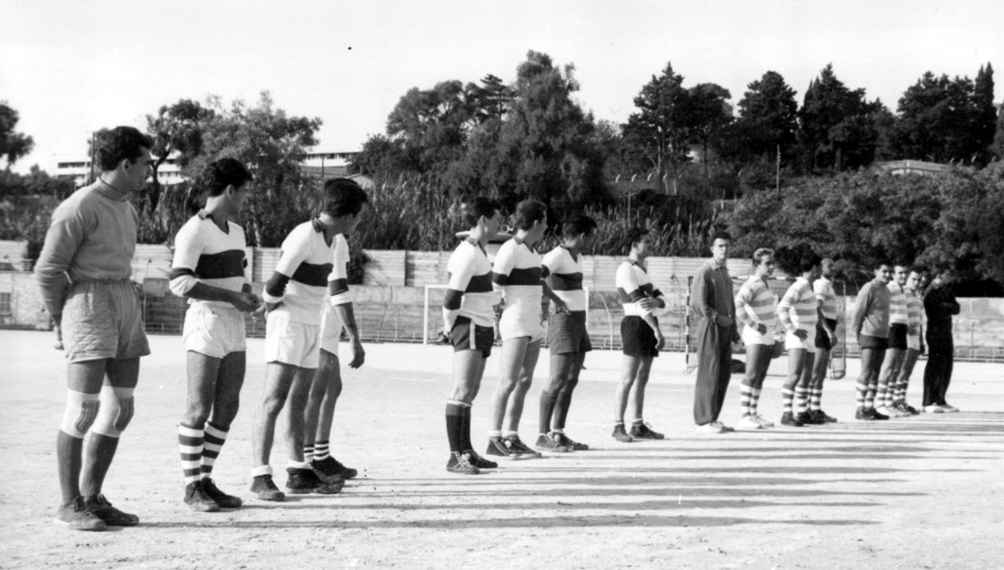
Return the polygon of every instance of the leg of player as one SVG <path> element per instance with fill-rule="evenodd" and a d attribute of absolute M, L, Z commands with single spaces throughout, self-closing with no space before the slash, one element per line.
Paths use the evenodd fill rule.
<path fill-rule="evenodd" d="M 93 424 L 100 409 L 100 393 L 108 360 L 91 360 L 80 362 L 71 362 L 68 366 L 68 390 L 66 406 L 57 440 L 57 460 L 62 502 L 57 514 L 57 520 L 72 529 L 96 531 L 107 529 L 107 524 L 85 506 L 80 487 L 83 439 Z"/>
<path fill-rule="evenodd" d="M 824 383 L 827 372 L 830 356 L 830 349 L 819 347 L 816 352 L 812 372 L 812 381 L 810 389 L 810 411 L 817 423 L 831 423 L 836 422 L 836 419 L 826 414 L 821 407 L 821 401 Z"/>
<path fill-rule="evenodd" d="M 314 472 L 303 452 L 304 440 L 304 427 L 307 402 L 311 386 L 317 369 L 297 367 L 287 398 L 288 420 L 287 429 L 284 435 L 289 453 L 286 488 L 289 493 L 300 494 L 315 492 L 326 494 L 339 493 L 344 482 L 339 480 L 331 484 L 322 484 L 319 478 Z"/>
<path fill-rule="evenodd" d="M 202 458 L 202 488 L 220 508 L 238 508 L 243 504 L 240 498 L 223 492 L 216 485 L 212 477 L 212 471 L 229 433 L 229 429 L 239 409 L 239 398 L 245 377 L 246 363 L 246 351 L 235 351 L 224 356 L 220 364 L 213 398 L 212 415 L 205 427 L 204 443 Z"/>
<path fill-rule="evenodd" d="M 891 406 L 895 380 L 898 375 L 901 366 L 904 351 L 896 348 L 889 348 L 886 352 L 880 370 L 878 378 L 877 401 L 876 412 L 892 417 L 899 417 L 901 414 Z"/>
<path fill-rule="evenodd" d="M 751 413 L 752 417 L 759 425 L 762 429 L 774 427 L 776 425 L 758 413 L 758 405 L 764 381 L 771 361 L 773 357 L 773 345 L 758 345 L 758 355 L 755 381 L 753 388 L 751 403 Z"/>
<path fill-rule="evenodd" d="M 646 439 L 659 440 L 664 439 L 664 434 L 652 430 L 644 420 L 643 414 L 646 391 L 654 358 L 651 356 L 646 356 L 641 359 L 634 384 L 634 389 L 632 401 L 634 418 L 628 434 L 635 439 Z"/>
<path fill-rule="evenodd" d="M 486 360 L 480 350 L 460 350 L 453 353 L 453 370 L 454 386 L 446 407 L 446 424 L 448 440 L 451 454 L 446 466 L 448 472 L 471 475 L 480 473 L 482 469 L 497 468 L 497 463 L 482 459 L 474 452 L 471 444 L 470 429 L 471 405 L 479 390 Z"/>
<path fill-rule="evenodd" d="M 740 386 L 740 395 L 741 417 L 736 426 L 743 429 L 763 429 L 754 414 L 753 399 L 756 388 L 758 374 L 762 366 L 760 344 L 749 342 L 745 346 L 746 358 L 745 374 Z M 770 359 L 769 354 L 765 358 Z"/>
<path fill-rule="evenodd" d="M 541 339 L 534 339 L 527 344 L 525 353 L 518 372 L 518 379 L 512 391 L 506 411 L 506 429 L 503 434 L 506 442 L 510 450 L 515 450 L 525 458 L 540 458 L 541 454 L 523 443 L 518 434 L 526 396 L 532 384 L 533 376 L 539 356 L 541 347 Z"/>
<path fill-rule="evenodd" d="M 330 437 L 336 405 L 342 391 L 342 380 L 340 372 L 340 363 L 338 355 L 323 348 L 320 352 L 320 361 L 313 383 L 308 402 L 308 414 L 305 423 L 305 455 L 308 448 L 312 446 L 312 467 L 324 481 L 332 481 L 337 478 L 345 480 L 357 477 L 358 471 L 339 462 L 330 452 Z"/>
<path fill-rule="evenodd" d="M 818 420 L 809 411 L 809 403 L 811 391 L 812 379 L 812 374 L 815 358 L 815 352 L 807 348 L 802 356 L 803 360 L 801 368 L 800 377 L 795 389 L 797 401 L 797 410 L 796 419 L 804 424 L 820 424 L 824 422 Z"/>
<path fill-rule="evenodd" d="M 101 404 L 85 449 L 81 481 L 81 491 L 88 509 L 110 526 L 135 526 L 140 520 L 136 515 L 123 512 L 113 506 L 102 493 L 103 482 L 116 452 L 120 436 L 132 420 L 134 409 L 133 393 L 137 384 L 139 368 L 139 358 L 107 360 L 106 370 L 108 381 L 101 393 Z"/>
<path fill-rule="evenodd" d="M 523 459 L 523 453 L 513 453 L 507 442 L 502 436 L 502 429 L 510 397 L 518 382 L 531 337 L 520 337 L 503 340 L 501 352 L 500 377 L 492 401 L 492 421 L 486 454 L 517 459 Z"/>
<path fill-rule="evenodd" d="M 802 348 L 791 348 L 789 345 L 788 352 L 788 376 L 781 390 L 782 396 L 782 403 L 783 413 L 780 422 L 783 425 L 796 427 L 800 427 L 804 424 L 793 414 L 793 401 L 796 394 L 796 390 L 801 379 L 805 360 L 806 349 Z"/>
<path fill-rule="evenodd" d="M 188 382 L 185 414 L 178 425 L 178 443 L 185 486 L 183 498 L 184 503 L 197 512 L 214 512 L 219 510 L 219 506 L 203 488 L 202 481 L 205 450 L 205 433 L 206 423 L 214 408 L 214 401 L 222 360 L 190 350 L 186 352 Z"/>
<path fill-rule="evenodd" d="M 260 499 L 268 501 L 282 501 L 286 497 L 275 484 L 272 477 L 272 470 L 269 464 L 269 459 L 274 437 L 275 425 L 279 414 L 284 406 L 298 367 L 278 362 L 268 362 L 266 366 L 265 395 L 256 415 L 252 436 L 252 460 L 254 464 L 252 471 L 253 480 L 250 491 Z"/>
<path fill-rule="evenodd" d="M 564 430 L 574 390 L 579 382 L 579 376 L 583 367 L 585 356 L 584 352 L 573 353 L 573 358 L 565 380 L 559 392 L 552 422 L 552 433 L 560 443 L 574 451 L 589 450 L 588 445 L 574 440 L 567 435 Z"/>
<path fill-rule="evenodd" d="M 571 448 L 558 443 L 551 433 L 552 418 L 555 414 L 555 409 L 563 387 L 568 382 L 575 359 L 575 353 L 565 353 L 559 354 L 552 352 L 549 359 L 549 377 L 547 383 L 542 387 L 539 404 L 538 429 L 539 433 L 535 445 L 537 449 L 542 451 L 563 452 L 571 451 Z"/>
<path fill-rule="evenodd" d="M 617 389 L 615 405 L 614 426 L 612 437 L 618 441 L 625 442 L 631 442 L 635 439 L 626 432 L 624 421 L 624 416 L 626 409 L 629 395 L 637 377 L 639 368 L 641 367 L 643 358 L 626 354 L 622 356 L 622 377 Z"/>
<path fill-rule="evenodd" d="M 906 351 L 898 382 L 898 392 L 904 408 L 912 415 L 918 414 L 918 410 L 907 403 L 906 399 L 909 387 L 909 381 L 915 367 L 917 361 L 920 355 L 919 349 L 910 348 Z"/>

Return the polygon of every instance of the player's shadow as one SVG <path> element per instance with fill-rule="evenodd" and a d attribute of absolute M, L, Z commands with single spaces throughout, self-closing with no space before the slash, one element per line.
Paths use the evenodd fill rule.
<path fill-rule="evenodd" d="M 886 459 L 895 460 L 930 459 L 953 460 L 975 460 L 992 459 L 992 456 L 958 455 L 927 455 L 881 452 L 870 454 L 840 452 L 832 453 L 800 453 L 795 450 L 787 454 L 707 455 L 665 454 L 655 455 L 624 455 L 606 459 L 641 461 L 654 459 L 668 461 L 741 461 L 753 463 L 758 462 L 783 461 L 820 460 L 848 461 L 861 460 L 881 460 Z"/>
<path fill-rule="evenodd" d="M 581 480 L 562 486 L 561 479 L 547 479 L 557 486 L 544 488 L 523 487 L 502 489 L 481 487 L 471 488 L 460 487 L 440 490 L 424 489 L 419 491 L 365 492 L 357 494 L 360 498 L 445 497 L 513 497 L 520 498 L 543 497 L 549 498 L 562 497 L 647 497 L 660 496 L 677 497 L 681 496 L 756 497 L 760 496 L 785 498 L 816 497 L 875 497 L 882 498 L 923 496 L 923 493 L 899 491 L 895 492 L 873 491 L 836 491 L 824 489 L 780 487 L 751 487 L 730 485 L 682 486 L 632 486 L 616 487 L 588 486 Z"/>
<path fill-rule="evenodd" d="M 630 501 L 569 501 L 553 500 L 532 502 L 522 501 L 463 503 L 402 503 L 330 504 L 330 506 L 339 510 L 358 510 L 362 511 L 379 510 L 412 511 L 441 510 L 475 510 L 482 511 L 505 510 L 544 510 L 548 511 L 595 510 L 626 511 L 632 512 L 654 510 L 695 509 L 733 509 L 767 507 L 811 507 L 815 509 L 838 507 L 855 507 L 872 508 L 884 504 L 879 502 L 853 501 L 831 502 L 780 502 L 751 499 L 717 499 L 695 498 L 679 494 L 670 499 Z M 268 508 L 286 508 L 304 510 L 319 508 L 319 505 L 301 502 L 287 507 L 279 506 Z"/>
<path fill-rule="evenodd" d="M 693 467 L 673 466 L 669 467 L 649 466 L 634 467 L 629 471 L 640 476 L 656 473 L 705 473 L 712 477 L 719 473 L 776 473 L 792 475 L 807 474 L 839 474 L 843 475 L 866 474 L 883 474 L 916 471 L 976 471 L 971 469 L 902 469 L 890 467 L 838 466 L 814 466 L 802 465 L 795 461 L 791 465 L 773 466 L 759 466 L 753 465 L 735 466 Z M 581 466 L 544 466 L 531 470 L 535 472 L 556 472 L 560 473 L 610 471 L 612 467 L 596 466 L 585 467 Z M 793 455 L 792 461 L 800 458 Z M 821 481 L 814 480 L 810 483 L 817 483 Z"/>

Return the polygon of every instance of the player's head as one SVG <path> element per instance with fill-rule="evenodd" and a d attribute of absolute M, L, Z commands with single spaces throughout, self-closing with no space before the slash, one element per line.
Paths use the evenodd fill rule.
<path fill-rule="evenodd" d="M 712 258 L 717 262 L 722 263 L 727 259 L 728 252 L 732 239 L 730 235 L 724 231 L 717 231 L 711 236 L 710 246 L 710 250 L 712 254 Z"/>
<path fill-rule="evenodd" d="M 757 248 L 753 253 L 752 258 L 752 262 L 755 274 L 761 277 L 769 276 L 773 274 L 775 264 L 774 259 L 774 250 L 770 248 Z"/>
<path fill-rule="evenodd" d="M 240 161 L 229 157 L 216 160 L 208 164 L 200 174 L 195 184 L 199 192 L 211 197 L 225 197 L 230 213 L 235 214 L 240 210 L 246 195 L 247 183 L 253 179 L 252 175 Z"/>
<path fill-rule="evenodd" d="M 462 225 L 470 230 L 482 232 L 487 239 L 498 233 L 502 222 L 501 208 L 497 201 L 481 196 L 466 199 L 459 204 L 459 214 Z"/>
<path fill-rule="evenodd" d="M 152 140 L 134 127 L 120 126 L 110 129 L 103 129 L 96 133 L 94 143 L 94 154 L 97 164 L 106 180 L 127 191 L 134 191 L 140 189 L 150 173 L 151 160 L 149 152 L 152 147 Z"/>
<path fill-rule="evenodd" d="M 627 248 L 630 256 L 638 259 L 642 259 L 648 256 L 649 244 L 649 230 L 639 227 L 633 227 L 626 232 L 626 238 Z"/>
<path fill-rule="evenodd" d="M 820 264 L 820 257 L 811 251 L 802 254 L 799 258 L 797 265 L 797 269 L 802 277 L 809 278 L 814 277 Z"/>
<path fill-rule="evenodd" d="M 874 263 L 874 274 L 876 279 L 884 283 L 888 283 L 892 278 L 892 264 L 882 258 Z"/>
<path fill-rule="evenodd" d="M 563 220 L 561 228 L 563 241 L 566 246 L 573 247 L 579 249 L 587 247 L 598 224 L 592 218 L 584 214 L 576 213 Z"/>
<path fill-rule="evenodd" d="M 332 222 L 337 223 L 343 226 L 342 232 L 346 233 L 354 230 L 359 221 L 361 212 L 364 206 L 368 202 L 368 198 L 364 190 L 352 179 L 339 177 L 330 179 L 324 183 L 320 211 L 321 216 L 328 216 Z"/>
<path fill-rule="evenodd" d="M 912 291 L 920 291 L 922 288 L 925 280 L 923 274 L 923 269 L 918 266 L 914 266 L 910 268 L 905 284 L 905 288 Z"/>
<path fill-rule="evenodd" d="M 904 262 L 899 262 L 893 265 L 893 280 L 901 287 L 905 285 L 910 272 L 909 265 Z"/>
<path fill-rule="evenodd" d="M 828 279 L 832 277 L 835 263 L 833 258 L 828 257 L 824 257 L 821 261 L 820 266 L 820 272 L 822 276 L 828 278 Z"/>
<path fill-rule="evenodd" d="M 531 243 L 538 241 L 542 238 L 547 226 L 547 208 L 542 202 L 532 199 L 526 199 L 517 204 L 514 215 L 514 223 L 516 229 L 526 232 L 526 240 Z"/>
<path fill-rule="evenodd" d="M 943 286 L 951 283 L 955 278 L 955 274 L 952 267 L 945 265 L 938 268 L 933 274 L 934 276 L 931 283 L 932 286 Z"/>

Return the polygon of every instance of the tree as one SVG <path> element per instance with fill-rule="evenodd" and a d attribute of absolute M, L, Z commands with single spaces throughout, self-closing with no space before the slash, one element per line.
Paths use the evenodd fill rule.
<path fill-rule="evenodd" d="M 702 150 L 701 162 L 704 166 L 705 177 L 710 179 L 710 149 L 718 144 L 720 138 L 733 119 L 732 108 L 728 101 L 731 97 L 730 92 L 722 86 L 712 83 L 701 83 L 688 90 L 686 118 L 689 142 L 699 145 Z"/>
<path fill-rule="evenodd" d="M 182 170 L 203 151 L 203 132 L 215 117 L 214 111 L 193 100 L 182 99 L 172 104 L 160 106 L 156 115 L 147 115 L 147 134 L 154 140 L 151 152 L 153 156 L 152 183 L 144 187 L 144 207 L 140 208 L 141 213 L 151 214 L 157 209 L 162 191 L 162 186 L 159 179 L 159 170 L 167 160 L 174 159 Z"/>
<path fill-rule="evenodd" d="M 973 103 L 974 107 L 974 116 L 973 135 L 976 139 L 975 145 L 979 145 L 979 152 L 976 163 L 980 165 L 988 163 L 991 159 L 994 140 L 997 127 L 997 111 L 994 99 L 994 88 L 993 69 L 989 61 L 985 66 L 981 66 L 974 83 Z"/>
<path fill-rule="evenodd" d="M 18 112 L 8 105 L 6 101 L 0 100 L 0 156 L 4 161 L 7 169 L 21 158 L 30 153 L 34 145 L 33 138 L 15 130 L 20 118 Z"/>
<path fill-rule="evenodd" d="M 998 114 L 996 130 L 992 146 L 991 147 L 991 154 L 998 160 L 1004 160 L 1004 103 L 998 108 Z"/>
<path fill-rule="evenodd" d="M 730 134 L 732 147 L 731 151 L 742 162 L 750 162 L 755 159 L 771 159 L 781 162 L 787 162 L 796 155 L 797 111 L 798 107 L 794 97 L 795 92 L 778 72 L 767 71 L 760 79 L 749 84 L 742 100 L 738 103 L 739 115 Z"/>
<path fill-rule="evenodd" d="M 648 163 L 648 168 L 655 171 L 661 190 L 667 193 L 666 176 L 671 173 L 675 181 L 680 164 L 688 160 L 688 144 L 690 137 L 688 112 L 691 94 L 682 86 L 683 77 L 674 71 L 670 61 L 660 75 L 652 77 L 635 98 L 634 103 L 638 111 L 630 115 L 623 128 L 625 139 L 639 150 Z"/>

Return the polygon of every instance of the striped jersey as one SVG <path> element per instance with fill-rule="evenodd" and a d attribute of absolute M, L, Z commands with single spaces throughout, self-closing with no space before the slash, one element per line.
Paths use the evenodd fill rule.
<path fill-rule="evenodd" d="M 347 289 L 347 266 L 349 259 L 349 250 L 345 238 L 340 234 L 335 235 L 330 243 L 326 242 L 323 226 L 316 219 L 299 224 L 282 241 L 280 258 L 274 271 L 290 278 L 282 297 L 282 308 L 288 311 L 292 321 L 307 324 L 320 324 L 323 307 L 330 280 L 333 287 L 343 287 L 344 291 L 332 291 L 332 293 L 344 293 Z"/>
<path fill-rule="evenodd" d="M 787 331 L 803 330 L 807 332 L 814 331 L 818 318 L 817 308 L 818 302 L 809 281 L 800 276 L 788 289 L 778 304 L 777 314 L 781 323 Z"/>
<path fill-rule="evenodd" d="M 491 328 L 494 323 L 494 306 L 499 303 L 499 293 L 494 290 L 492 283 L 492 267 L 483 248 L 479 245 L 465 239 L 457 247 L 451 255 L 448 262 L 448 289 L 444 302 L 444 308 L 448 310 L 458 310 L 458 315 L 469 318 L 474 324 Z"/>
<path fill-rule="evenodd" d="M 890 324 L 908 324 L 907 300 L 902 286 L 891 280 L 887 285 L 890 294 L 889 317 Z"/>
<path fill-rule="evenodd" d="M 506 301 L 506 306 L 503 312 L 503 319 L 514 319 L 518 322 L 528 324 L 540 322 L 543 292 L 542 281 L 544 276 L 541 264 L 541 256 L 521 240 L 513 238 L 505 242 L 496 253 L 492 269 L 492 279 Z"/>
<path fill-rule="evenodd" d="M 777 298 L 762 278 L 755 276 L 751 276 L 741 286 L 735 298 L 736 314 L 739 322 L 755 328 L 759 323 L 766 326 L 768 335 L 776 330 L 778 324 L 777 315 Z"/>
<path fill-rule="evenodd" d="M 906 299 L 907 313 L 907 324 L 912 325 L 916 327 L 913 336 L 920 337 L 920 327 L 923 325 L 924 313 L 923 299 L 916 291 L 905 289 L 904 294 Z"/>
<path fill-rule="evenodd" d="M 587 306 L 587 299 L 582 286 L 583 276 L 581 261 L 581 255 L 575 258 L 568 249 L 562 246 L 557 246 L 544 256 L 542 262 L 547 274 L 546 280 L 552 290 L 567 306 L 570 311 L 585 311 Z"/>
<path fill-rule="evenodd" d="M 821 305 L 821 311 L 824 318 L 836 320 L 838 316 L 839 305 L 832 281 L 828 278 L 824 277 L 820 277 L 813 282 L 813 290 L 817 299 Z"/>
<path fill-rule="evenodd" d="M 615 284 L 621 299 L 623 310 L 625 316 L 642 316 L 653 313 L 652 309 L 644 310 L 638 302 L 645 298 L 656 298 L 662 296 L 661 292 L 655 288 L 644 268 L 637 262 L 627 260 L 620 264 L 615 275 Z"/>
<path fill-rule="evenodd" d="M 245 273 L 247 265 L 245 254 L 246 243 L 244 230 L 241 226 L 228 220 L 227 231 L 223 231 L 205 212 L 200 212 L 188 220 L 179 230 L 175 238 L 175 245 L 170 276 L 173 284 L 192 278 L 207 285 L 232 291 L 239 292 L 248 281 Z M 210 306 L 233 307 L 229 302 L 189 299 L 189 304 L 201 303 Z M 186 292 L 191 286 L 180 289 L 172 285 L 172 291 L 179 293 Z"/>

